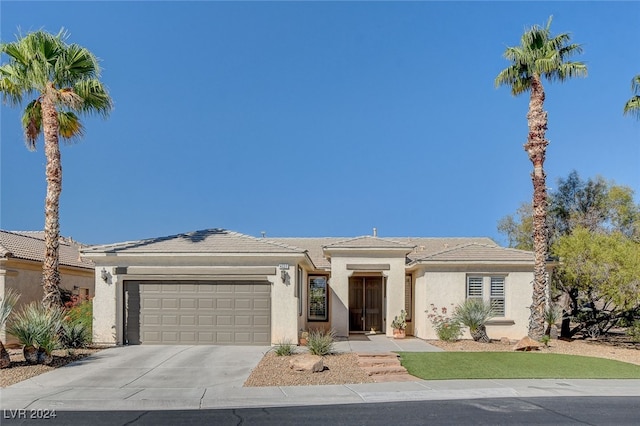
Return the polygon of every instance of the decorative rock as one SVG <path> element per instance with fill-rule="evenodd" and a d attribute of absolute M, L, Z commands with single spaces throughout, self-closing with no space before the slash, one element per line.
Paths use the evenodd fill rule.
<path fill-rule="evenodd" d="M 501 337 L 500 342 L 504 345 L 510 345 L 511 343 L 510 339 L 507 337 Z"/>
<path fill-rule="evenodd" d="M 514 351 L 527 351 L 538 350 L 542 345 L 538 342 L 532 339 L 528 336 L 526 336 L 520 340 L 514 347 Z"/>
<path fill-rule="evenodd" d="M 290 368 L 296 371 L 309 371 L 313 373 L 318 372 L 322 372 L 324 368 L 322 357 L 316 355 L 306 354 L 293 357 L 290 361 Z"/>

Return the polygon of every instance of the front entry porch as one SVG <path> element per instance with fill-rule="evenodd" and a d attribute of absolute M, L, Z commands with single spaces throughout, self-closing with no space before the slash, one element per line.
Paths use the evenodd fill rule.
<path fill-rule="evenodd" d="M 349 332 L 354 333 L 371 332 L 384 333 L 385 327 L 385 279 L 381 276 L 357 276 L 349 278 Z"/>

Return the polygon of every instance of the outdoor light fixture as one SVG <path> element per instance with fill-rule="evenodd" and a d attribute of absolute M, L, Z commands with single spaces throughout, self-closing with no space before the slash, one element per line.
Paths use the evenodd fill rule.
<path fill-rule="evenodd" d="M 278 266 L 281 272 L 281 278 L 283 283 L 287 283 L 286 282 L 288 275 L 289 264 L 283 263 L 281 264 L 278 265 Z"/>
<path fill-rule="evenodd" d="M 103 267 L 101 271 L 101 279 L 105 282 L 109 281 L 108 280 L 108 274 L 105 268 Z"/>

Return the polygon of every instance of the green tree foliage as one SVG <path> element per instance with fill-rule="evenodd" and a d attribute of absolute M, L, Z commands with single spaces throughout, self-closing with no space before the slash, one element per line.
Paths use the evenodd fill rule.
<path fill-rule="evenodd" d="M 626 186 L 618 185 L 599 176 L 585 180 L 581 179 L 576 171 L 572 171 L 566 179 L 560 178 L 557 182 L 557 189 L 549 195 L 548 208 L 548 220 L 549 242 L 550 248 L 559 237 L 570 234 L 578 225 L 594 232 L 610 232 L 617 231 L 636 241 L 640 240 L 640 206 L 634 203 L 634 193 L 632 189 Z M 532 229 L 532 208 L 530 203 L 523 203 L 514 213 L 506 216 L 499 220 L 497 228 L 499 232 L 507 237 L 509 247 L 527 250 L 531 250 L 533 246 Z"/>
<path fill-rule="evenodd" d="M 568 338 L 579 331 L 603 332 L 616 324 L 623 318 L 631 323 L 638 312 L 638 298 L 633 296 L 640 290 L 635 277 L 640 276 L 637 269 L 638 257 L 640 253 L 640 206 L 634 203 L 634 192 L 628 187 L 619 185 L 599 177 L 582 180 L 576 171 L 572 171 L 567 178 L 558 180 L 557 190 L 549 194 L 548 213 L 550 252 L 561 259 L 552 276 L 552 297 L 558 301 L 565 311 L 562 334 Z M 530 208 L 525 204 L 518 209 L 516 213 L 505 217 L 498 223 L 498 230 L 508 237 L 510 246 L 529 250 L 532 244 Z M 577 324 L 571 330 L 568 315 Z"/>
<path fill-rule="evenodd" d="M 596 326 L 599 332 L 606 331 L 617 323 L 619 319 L 631 316 L 640 308 L 640 244 L 632 240 L 620 232 L 616 231 L 609 233 L 595 233 L 579 225 L 570 234 L 561 236 L 553 246 L 553 252 L 561 261 L 557 268 L 558 284 L 570 296 L 571 310 L 578 319 L 579 324 L 573 332 Z"/>
<path fill-rule="evenodd" d="M 508 237 L 508 246 L 524 250 L 533 250 L 533 210 L 530 203 L 522 203 L 520 207 L 516 210 L 515 214 L 505 216 L 498 222 L 498 231 Z"/>

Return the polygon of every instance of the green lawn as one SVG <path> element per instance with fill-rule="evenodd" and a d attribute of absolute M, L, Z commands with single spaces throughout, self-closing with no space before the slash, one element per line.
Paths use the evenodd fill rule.
<path fill-rule="evenodd" d="M 432 380 L 461 379 L 514 379 L 518 378 L 533 379 L 552 378 L 597 379 L 635 379 L 640 378 L 640 366 L 607 359 L 580 356 L 523 352 L 470 352 L 466 353 L 452 352 L 430 352 L 426 353 L 406 352 L 400 352 L 401 362 L 410 374 L 423 379 Z"/>

